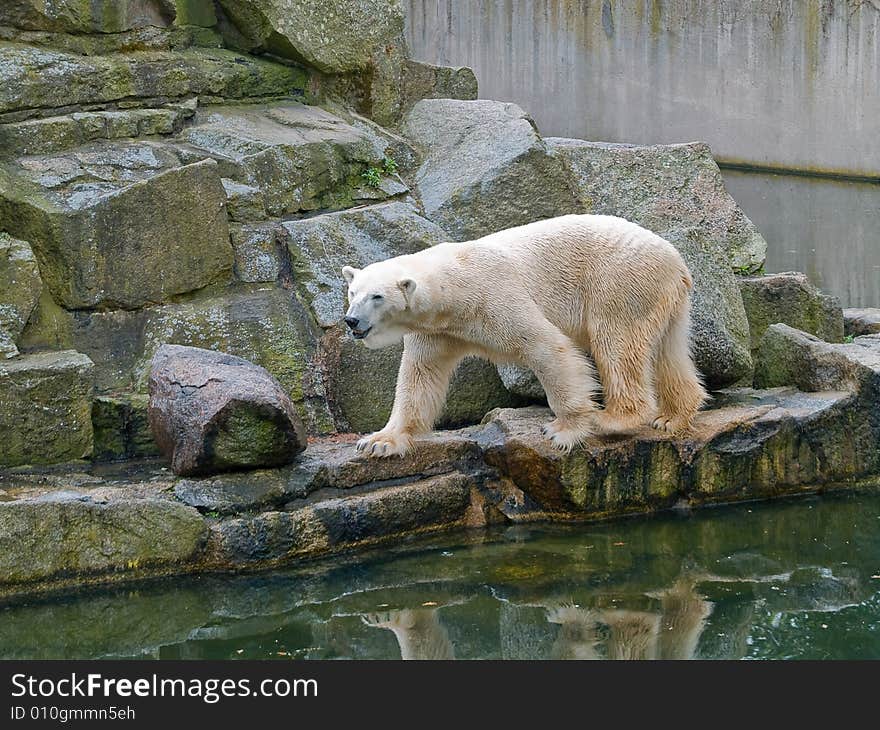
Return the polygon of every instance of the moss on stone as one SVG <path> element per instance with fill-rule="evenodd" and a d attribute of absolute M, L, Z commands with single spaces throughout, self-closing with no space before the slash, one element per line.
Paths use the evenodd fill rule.
<path fill-rule="evenodd" d="M 141 394 L 128 394 L 120 396 L 99 396 L 95 398 L 92 408 L 92 422 L 94 434 L 94 449 L 93 458 L 97 461 L 107 461 L 157 456 L 160 452 L 152 436 L 148 419 L 148 396 Z"/>

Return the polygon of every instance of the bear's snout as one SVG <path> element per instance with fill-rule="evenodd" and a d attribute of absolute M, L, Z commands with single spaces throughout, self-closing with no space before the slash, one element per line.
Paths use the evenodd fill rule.
<path fill-rule="evenodd" d="M 372 326 L 355 317 L 347 316 L 343 319 L 350 329 L 355 339 L 361 339 L 365 338 L 372 328 Z"/>

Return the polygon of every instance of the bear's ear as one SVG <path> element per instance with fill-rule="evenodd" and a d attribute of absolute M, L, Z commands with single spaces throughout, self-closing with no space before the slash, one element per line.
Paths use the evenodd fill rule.
<path fill-rule="evenodd" d="M 343 276 L 348 284 L 350 284 L 354 277 L 361 270 L 348 266 L 344 266 L 342 269 Z"/>
<path fill-rule="evenodd" d="M 398 281 L 398 286 L 403 293 L 408 304 L 417 286 L 415 281 L 410 278 L 403 278 Z"/>

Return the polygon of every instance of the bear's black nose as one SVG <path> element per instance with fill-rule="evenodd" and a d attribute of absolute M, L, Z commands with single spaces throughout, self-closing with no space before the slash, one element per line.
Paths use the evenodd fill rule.
<path fill-rule="evenodd" d="M 359 322 L 358 318 L 351 317 L 345 316 L 344 320 L 348 327 L 353 330 L 357 329 Z"/>

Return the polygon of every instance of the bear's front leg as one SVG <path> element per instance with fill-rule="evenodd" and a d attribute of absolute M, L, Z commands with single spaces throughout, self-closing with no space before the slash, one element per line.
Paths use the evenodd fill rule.
<path fill-rule="evenodd" d="M 413 437 L 430 431 L 444 404 L 448 386 L 454 369 L 465 353 L 458 342 L 443 336 L 411 334 L 404 337 L 404 349 L 397 380 L 394 403 L 389 421 L 383 429 L 359 440 L 356 449 L 374 457 L 404 456 L 412 447 Z"/>

